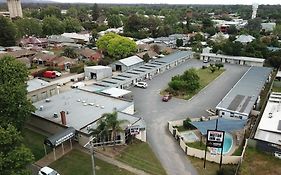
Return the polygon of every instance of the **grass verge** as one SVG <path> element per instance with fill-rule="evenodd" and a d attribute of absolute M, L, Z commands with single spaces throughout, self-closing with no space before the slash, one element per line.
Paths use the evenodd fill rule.
<path fill-rule="evenodd" d="M 151 174 L 158 175 L 166 175 L 166 173 L 163 167 L 150 148 L 148 144 L 135 139 L 132 144 L 128 145 L 128 147 L 124 149 L 121 153 L 116 159 L 138 169 L 144 170 L 145 171 Z"/>
<path fill-rule="evenodd" d="M 205 169 L 203 168 L 204 162 L 202 159 L 195 158 L 193 157 L 189 157 L 189 159 L 198 172 L 199 175 L 217 175 L 219 170 L 219 164 L 213 163 L 206 161 L 206 167 Z M 226 175 L 233 175 L 235 174 L 236 166 L 237 165 L 222 165 L 223 173 Z"/>
<path fill-rule="evenodd" d="M 281 170 L 281 160 L 274 157 L 274 156 L 266 154 L 255 149 L 256 148 L 247 147 L 243 162 L 241 168 L 240 166 L 239 174 L 244 175 L 269 175 L 275 175 L 280 174 Z"/>
<path fill-rule="evenodd" d="M 74 149 L 70 152 L 61 158 L 51 164 L 50 167 L 51 167 L 57 170 L 60 174 L 65 175 L 88 175 L 92 174 L 92 168 L 91 159 L 90 155 Z M 134 174 L 125 170 L 115 166 L 107 163 L 98 159 L 95 159 L 96 170 L 96 174 L 99 175 L 108 175 L 112 174 L 117 175 L 132 175 Z"/>
<path fill-rule="evenodd" d="M 186 142 L 187 146 L 198 149 L 203 150 L 205 150 L 206 145 L 202 142 L 201 144 L 200 141 L 195 141 L 197 142 L 187 143 Z"/>
<path fill-rule="evenodd" d="M 24 138 L 23 142 L 32 152 L 35 158 L 35 160 L 38 160 L 45 156 L 44 145 L 44 140 L 46 137 L 33 131 L 29 129 L 25 128 L 22 133 Z M 51 151 L 47 148 L 46 146 L 47 150 L 47 151 Z"/>

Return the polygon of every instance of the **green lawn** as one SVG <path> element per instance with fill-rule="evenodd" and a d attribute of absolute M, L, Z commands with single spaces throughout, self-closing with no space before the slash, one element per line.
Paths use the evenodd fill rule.
<path fill-rule="evenodd" d="M 187 143 L 186 142 L 187 146 L 198 149 L 203 150 L 205 150 L 206 146 L 203 142 L 201 144 L 200 141 L 195 141 L 197 142 Z"/>
<path fill-rule="evenodd" d="M 195 167 L 198 172 L 199 175 L 217 175 L 217 171 L 219 170 L 219 164 L 213 163 L 206 161 L 206 169 L 204 169 L 204 161 L 201 159 L 196 158 L 192 157 L 189 157 L 189 159 L 194 167 Z M 222 165 L 222 169 L 224 170 L 224 175 L 234 175 L 237 166 L 235 165 Z"/>
<path fill-rule="evenodd" d="M 126 148 L 122 152 L 117 158 L 118 160 L 130 165 L 138 169 L 141 169 L 151 174 L 158 175 L 166 175 L 166 173 L 161 164 L 152 151 L 147 143 L 142 142 L 135 139 L 133 143 L 131 144 Z"/>
<path fill-rule="evenodd" d="M 275 175 L 280 174 L 281 170 L 281 160 L 274 157 L 274 156 L 266 154 L 257 150 L 253 148 L 247 147 L 245 155 L 243 161 L 241 168 L 240 166 L 239 174 L 244 175 Z"/>
<path fill-rule="evenodd" d="M 51 167 L 55 169 L 62 175 L 91 175 L 92 173 L 92 168 L 91 159 L 90 155 L 74 149 L 70 152 L 61 158 L 51 164 L 50 167 Z M 98 159 L 95 159 L 96 171 L 96 175 L 132 175 L 134 174 L 125 170 L 115 166 L 107 163 Z"/>
<path fill-rule="evenodd" d="M 44 140 L 46 137 L 33 131 L 26 128 L 22 131 L 24 139 L 23 142 L 27 147 L 31 149 L 32 152 L 35 157 L 35 160 L 38 160 L 45 156 L 44 147 Z"/>

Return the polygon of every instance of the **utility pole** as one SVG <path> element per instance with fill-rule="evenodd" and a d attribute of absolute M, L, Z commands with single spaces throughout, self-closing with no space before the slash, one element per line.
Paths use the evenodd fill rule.
<path fill-rule="evenodd" d="M 91 140 L 90 143 L 91 148 L 89 149 L 91 149 L 91 153 L 92 167 L 92 174 L 95 175 L 96 175 L 95 170 L 95 166 L 94 153 L 94 147 L 93 140 Z"/>

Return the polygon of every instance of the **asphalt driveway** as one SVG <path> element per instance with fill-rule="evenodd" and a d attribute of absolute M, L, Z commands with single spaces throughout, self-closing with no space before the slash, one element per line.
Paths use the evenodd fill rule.
<path fill-rule="evenodd" d="M 183 73 L 184 71 L 193 67 L 200 68 L 204 64 L 198 60 L 192 59 L 162 74 L 161 74 L 151 80 L 147 81 L 148 85 L 148 89 L 133 88 L 129 89 L 134 93 L 135 108 L 137 112 L 136 115 L 143 117 L 146 122 L 147 128 L 147 139 L 149 144 L 169 175 L 196 175 L 197 171 L 191 164 L 187 157 L 181 149 L 178 144 L 168 132 L 167 125 L 167 121 L 181 119 L 188 117 L 192 117 L 207 116 L 206 109 L 214 108 L 247 70 L 249 68 L 236 65 L 225 65 L 226 70 L 219 78 L 214 81 L 206 88 L 189 101 L 173 98 L 168 102 L 162 102 L 159 92 L 166 87 L 172 76 Z"/>

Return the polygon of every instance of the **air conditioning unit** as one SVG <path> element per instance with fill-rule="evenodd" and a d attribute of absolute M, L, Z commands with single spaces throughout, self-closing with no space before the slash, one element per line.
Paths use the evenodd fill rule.
<path fill-rule="evenodd" d="M 39 109 L 39 111 L 43 111 L 43 106 L 40 106 Z"/>
<path fill-rule="evenodd" d="M 87 131 L 91 131 L 89 130 L 93 127 L 90 125 L 87 126 Z"/>
<path fill-rule="evenodd" d="M 45 98 L 45 102 L 50 102 L 51 100 L 47 98 L 46 100 Z"/>

